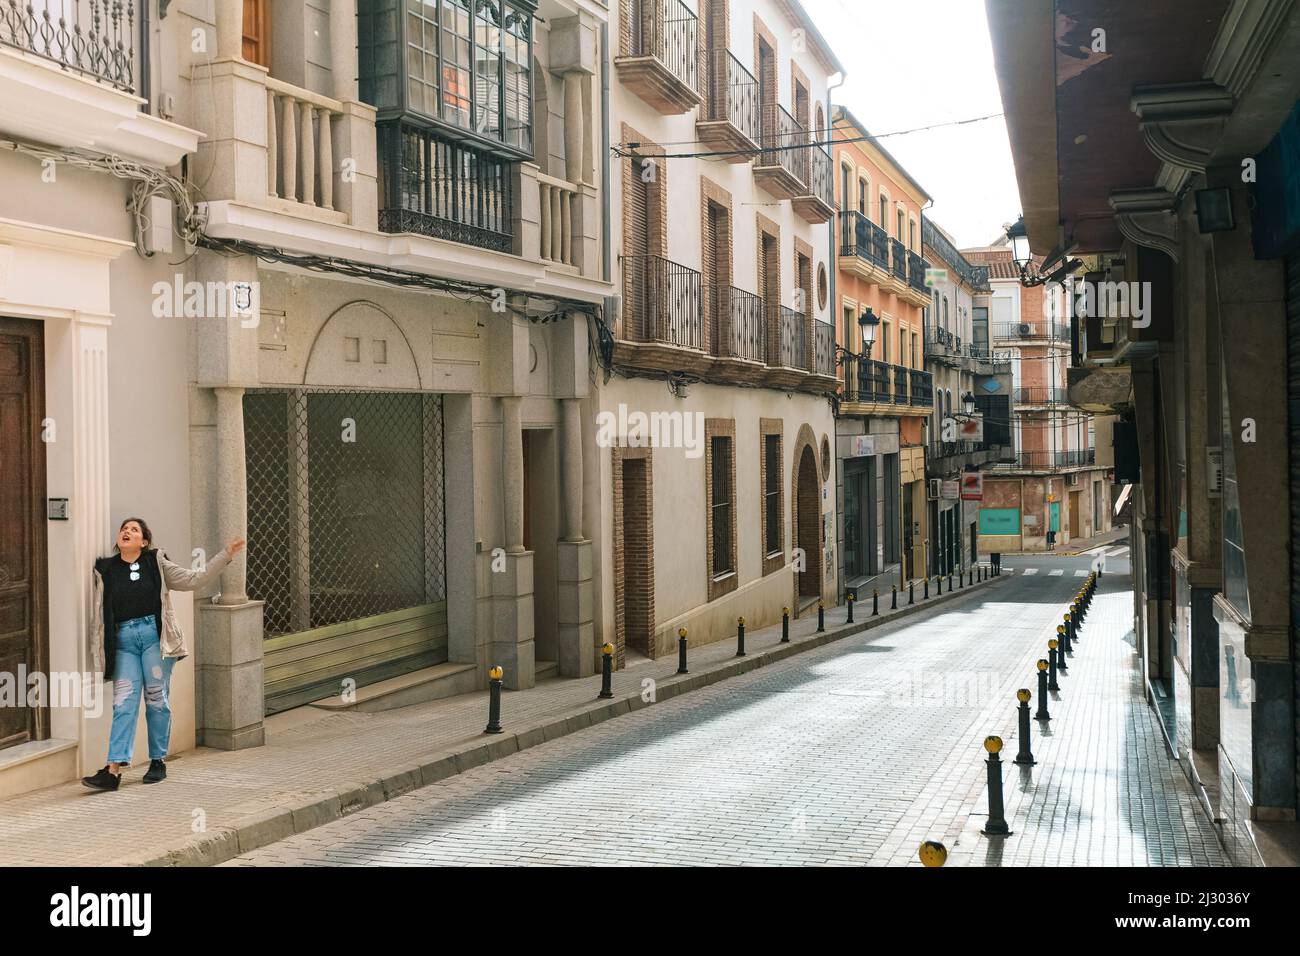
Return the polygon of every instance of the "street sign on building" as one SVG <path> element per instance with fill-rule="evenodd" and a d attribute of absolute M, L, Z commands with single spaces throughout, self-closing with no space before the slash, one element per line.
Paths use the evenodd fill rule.
<path fill-rule="evenodd" d="M 941 499 L 958 500 L 960 493 L 960 485 L 958 481 L 954 480 L 945 480 L 941 482 L 940 495 Z"/>
<path fill-rule="evenodd" d="M 849 457 L 868 457 L 876 454 L 874 436 L 868 435 L 852 436 L 852 455 Z"/>
<path fill-rule="evenodd" d="M 984 436 L 983 419 L 982 415 L 973 415 L 960 418 L 957 423 L 957 439 L 964 441 L 983 441 Z"/>
<path fill-rule="evenodd" d="M 960 482 L 960 497 L 964 500 L 982 501 L 982 487 L 983 475 L 979 472 L 968 472 L 961 475 Z"/>

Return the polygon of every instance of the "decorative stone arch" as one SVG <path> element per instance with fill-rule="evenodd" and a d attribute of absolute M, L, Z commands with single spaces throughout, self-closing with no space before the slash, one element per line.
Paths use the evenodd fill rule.
<path fill-rule="evenodd" d="M 405 334 L 389 312 L 370 300 L 354 300 L 338 308 L 321 326 L 308 350 L 302 385 L 316 385 L 413 390 L 423 390 L 417 359 Z"/>
<path fill-rule="evenodd" d="M 819 446 L 814 431 L 808 423 L 800 425 L 794 444 L 791 459 L 791 540 L 793 547 L 805 549 L 805 571 L 801 574 L 796 572 L 793 584 L 793 607 L 799 607 L 803 600 L 822 595 L 822 556 L 823 542 L 821 504 L 821 489 L 827 478 L 821 467 Z"/>

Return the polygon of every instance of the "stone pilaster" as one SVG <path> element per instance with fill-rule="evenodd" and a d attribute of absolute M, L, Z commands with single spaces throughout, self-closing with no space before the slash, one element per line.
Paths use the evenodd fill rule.
<path fill-rule="evenodd" d="M 216 55 L 218 59 L 241 58 L 243 38 L 243 14 L 244 0 L 215 0 L 216 46 Z"/>

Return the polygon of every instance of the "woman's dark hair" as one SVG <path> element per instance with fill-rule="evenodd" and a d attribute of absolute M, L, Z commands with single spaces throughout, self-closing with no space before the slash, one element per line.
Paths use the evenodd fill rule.
<path fill-rule="evenodd" d="M 134 522 L 139 525 L 147 546 L 152 544 L 153 538 L 151 531 L 147 523 L 143 519 L 136 517 L 130 517 L 123 520 L 119 526 L 119 533 L 124 526 L 128 523 Z M 118 545 L 115 540 L 114 547 L 114 551 L 120 550 Z"/>

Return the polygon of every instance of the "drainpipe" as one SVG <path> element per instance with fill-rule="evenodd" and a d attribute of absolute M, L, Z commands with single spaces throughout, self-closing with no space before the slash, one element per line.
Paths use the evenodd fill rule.
<path fill-rule="evenodd" d="M 602 187 L 602 279 L 609 283 L 611 276 L 611 240 L 610 235 L 611 219 L 610 168 L 610 135 L 609 106 L 610 92 L 608 62 L 609 58 L 609 38 L 608 23 L 601 22 L 601 71 Z"/>
<path fill-rule="evenodd" d="M 830 254 L 828 264 L 829 284 L 829 304 L 831 311 L 832 326 L 834 327 L 837 315 L 840 311 L 836 295 L 836 281 L 838 269 L 838 258 L 836 244 L 836 230 L 838 226 L 838 209 L 832 216 L 829 224 Z M 833 132 L 834 128 L 832 91 L 845 83 L 845 74 L 841 72 L 839 81 L 827 87 L 827 132 L 828 146 L 832 160 L 832 196 L 836 184 L 839 180 L 839 170 L 833 150 Z M 851 329 L 846 322 L 843 344 L 846 349 L 851 340 Z"/>

